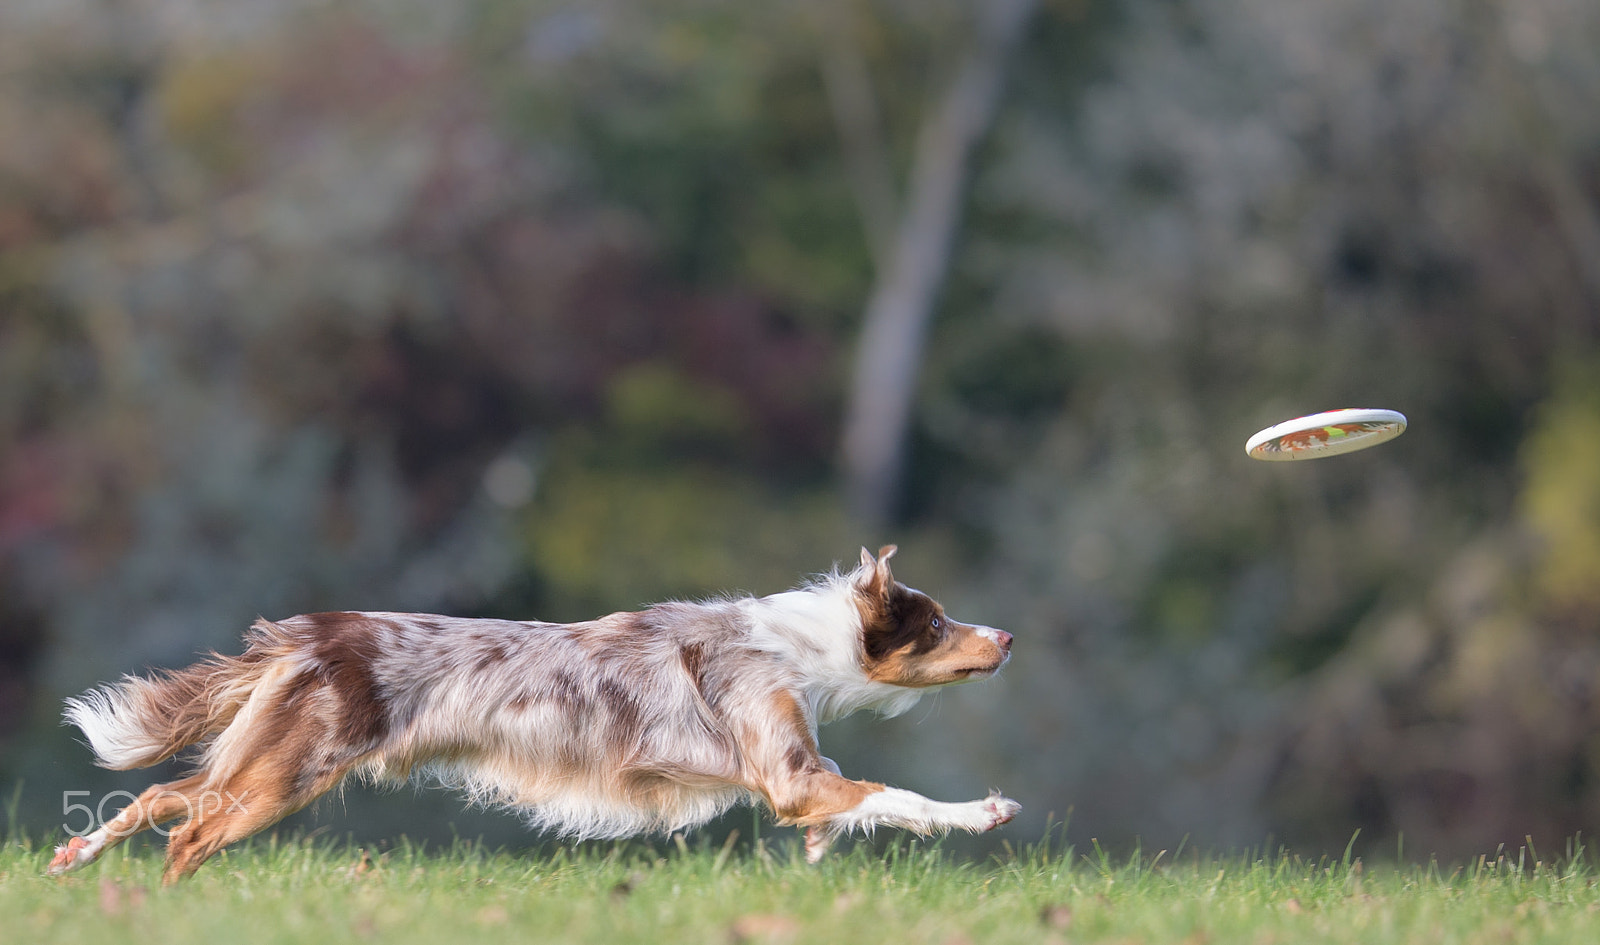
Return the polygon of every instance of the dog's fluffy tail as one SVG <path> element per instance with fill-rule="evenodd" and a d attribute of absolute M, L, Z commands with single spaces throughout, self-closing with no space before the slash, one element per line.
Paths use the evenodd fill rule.
<path fill-rule="evenodd" d="M 184 669 L 160 671 L 149 678 L 129 675 L 65 701 L 64 720 L 82 730 L 101 767 L 122 770 L 145 767 L 167 759 L 187 747 L 206 741 L 227 727 L 251 695 L 275 656 L 284 655 L 288 643 L 273 624 L 261 619 L 252 629 L 245 654 L 236 658 L 216 654 Z"/>

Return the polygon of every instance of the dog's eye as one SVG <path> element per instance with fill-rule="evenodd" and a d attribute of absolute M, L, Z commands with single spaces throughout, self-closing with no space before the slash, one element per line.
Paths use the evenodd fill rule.
<path fill-rule="evenodd" d="M 940 630 L 943 624 L 942 619 L 938 617 L 933 617 L 930 624 L 932 629 L 936 630 Z"/>

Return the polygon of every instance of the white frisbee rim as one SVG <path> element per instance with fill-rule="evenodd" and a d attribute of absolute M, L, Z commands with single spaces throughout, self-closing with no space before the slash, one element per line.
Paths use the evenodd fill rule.
<path fill-rule="evenodd" d="M 1344 408 L 1298 417 L 1261 430 L 1246 442 L 1246 453 L 1252 459 L 1277 462 L 1322 458 L 1362 450 L 1385 442 L 1401 435 L 1407 427 L 1407 417 L 1398 411 L 1376 408 Z M 1301 433 L 1324 427 L 1354 423 L 1380 423 L 1388 426 L 1356 434 L 1349 434 L 1297 449 L 1283 450 L 1262 448 L 1288 434 Z"/>

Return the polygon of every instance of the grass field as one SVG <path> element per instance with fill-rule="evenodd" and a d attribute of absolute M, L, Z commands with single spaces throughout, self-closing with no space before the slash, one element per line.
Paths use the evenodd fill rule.
<path fill-rule="evenodd" d="M 344 843 L 257 838 L 214 858 L 188 885 L 159 888 L 160 848 L 118 850 L 82 872 L 55 881 L 41 876 L 49 851 L 40 844 L 11 840 L 0 851 L 0 942 L 422 942 L 787 943 L 816 942 L 972 943 L 1113 942 L 1142 943 L 1498 943 L 1600 941 L 1600 889 L 1587 857 L 1571 849 L 1553 865 L 1527 847 L 1460 866 L 1371 866 L 1339 857 L 1311 860 L 1282 854 L 1217 858 L 1187 853 L 1112 859 L 1096 849 L 1050 851 L 1047 845 L 981 862 L 965 862 L 925 845 L 900 842 L 877 854 L 864 844 L 813 868 L 798 860 L 788 842 L 697 847 L 677 841 L 507 853 L 463 843 L 435 852 L 401 844 L 378 855 Z"/>

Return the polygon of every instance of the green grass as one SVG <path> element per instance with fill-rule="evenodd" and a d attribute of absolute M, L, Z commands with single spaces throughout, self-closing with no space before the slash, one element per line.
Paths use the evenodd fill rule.
<path fill-rule="evenodd" d="M 376 856 L 342 843 L 257 838 L 212 859 L 191 882 L 173 889 L 159 888 L 160 848 L 112 851 L 96 866 L 57 881 L 41 876 L 49 850 L 14 840 L 0 849 L 0 942 L 413 942 L 798 943 L 802 942 L 989 943 L 1093 942 L 1182 943 L 1499 943 L 1600 941 L 1600 895 L 1594 870 L 1580 849 L 1551 864 L 1526 848 L 1446 870 L 1435 865 L 1373 867 L 1343 858 L 1310 860 L 1288 855 L 1226 857 L 1141 855 L 1121 861 L 1098 852 L 1032 850 L 971 863 L 917 843 L 899 842 L 876 854 L 865 844 L 813 868 L 797 860 L 788 844 L 715 848 L 672 842 L 505 853 L 466 843 L 432 852 L 404 844 Z"/>

